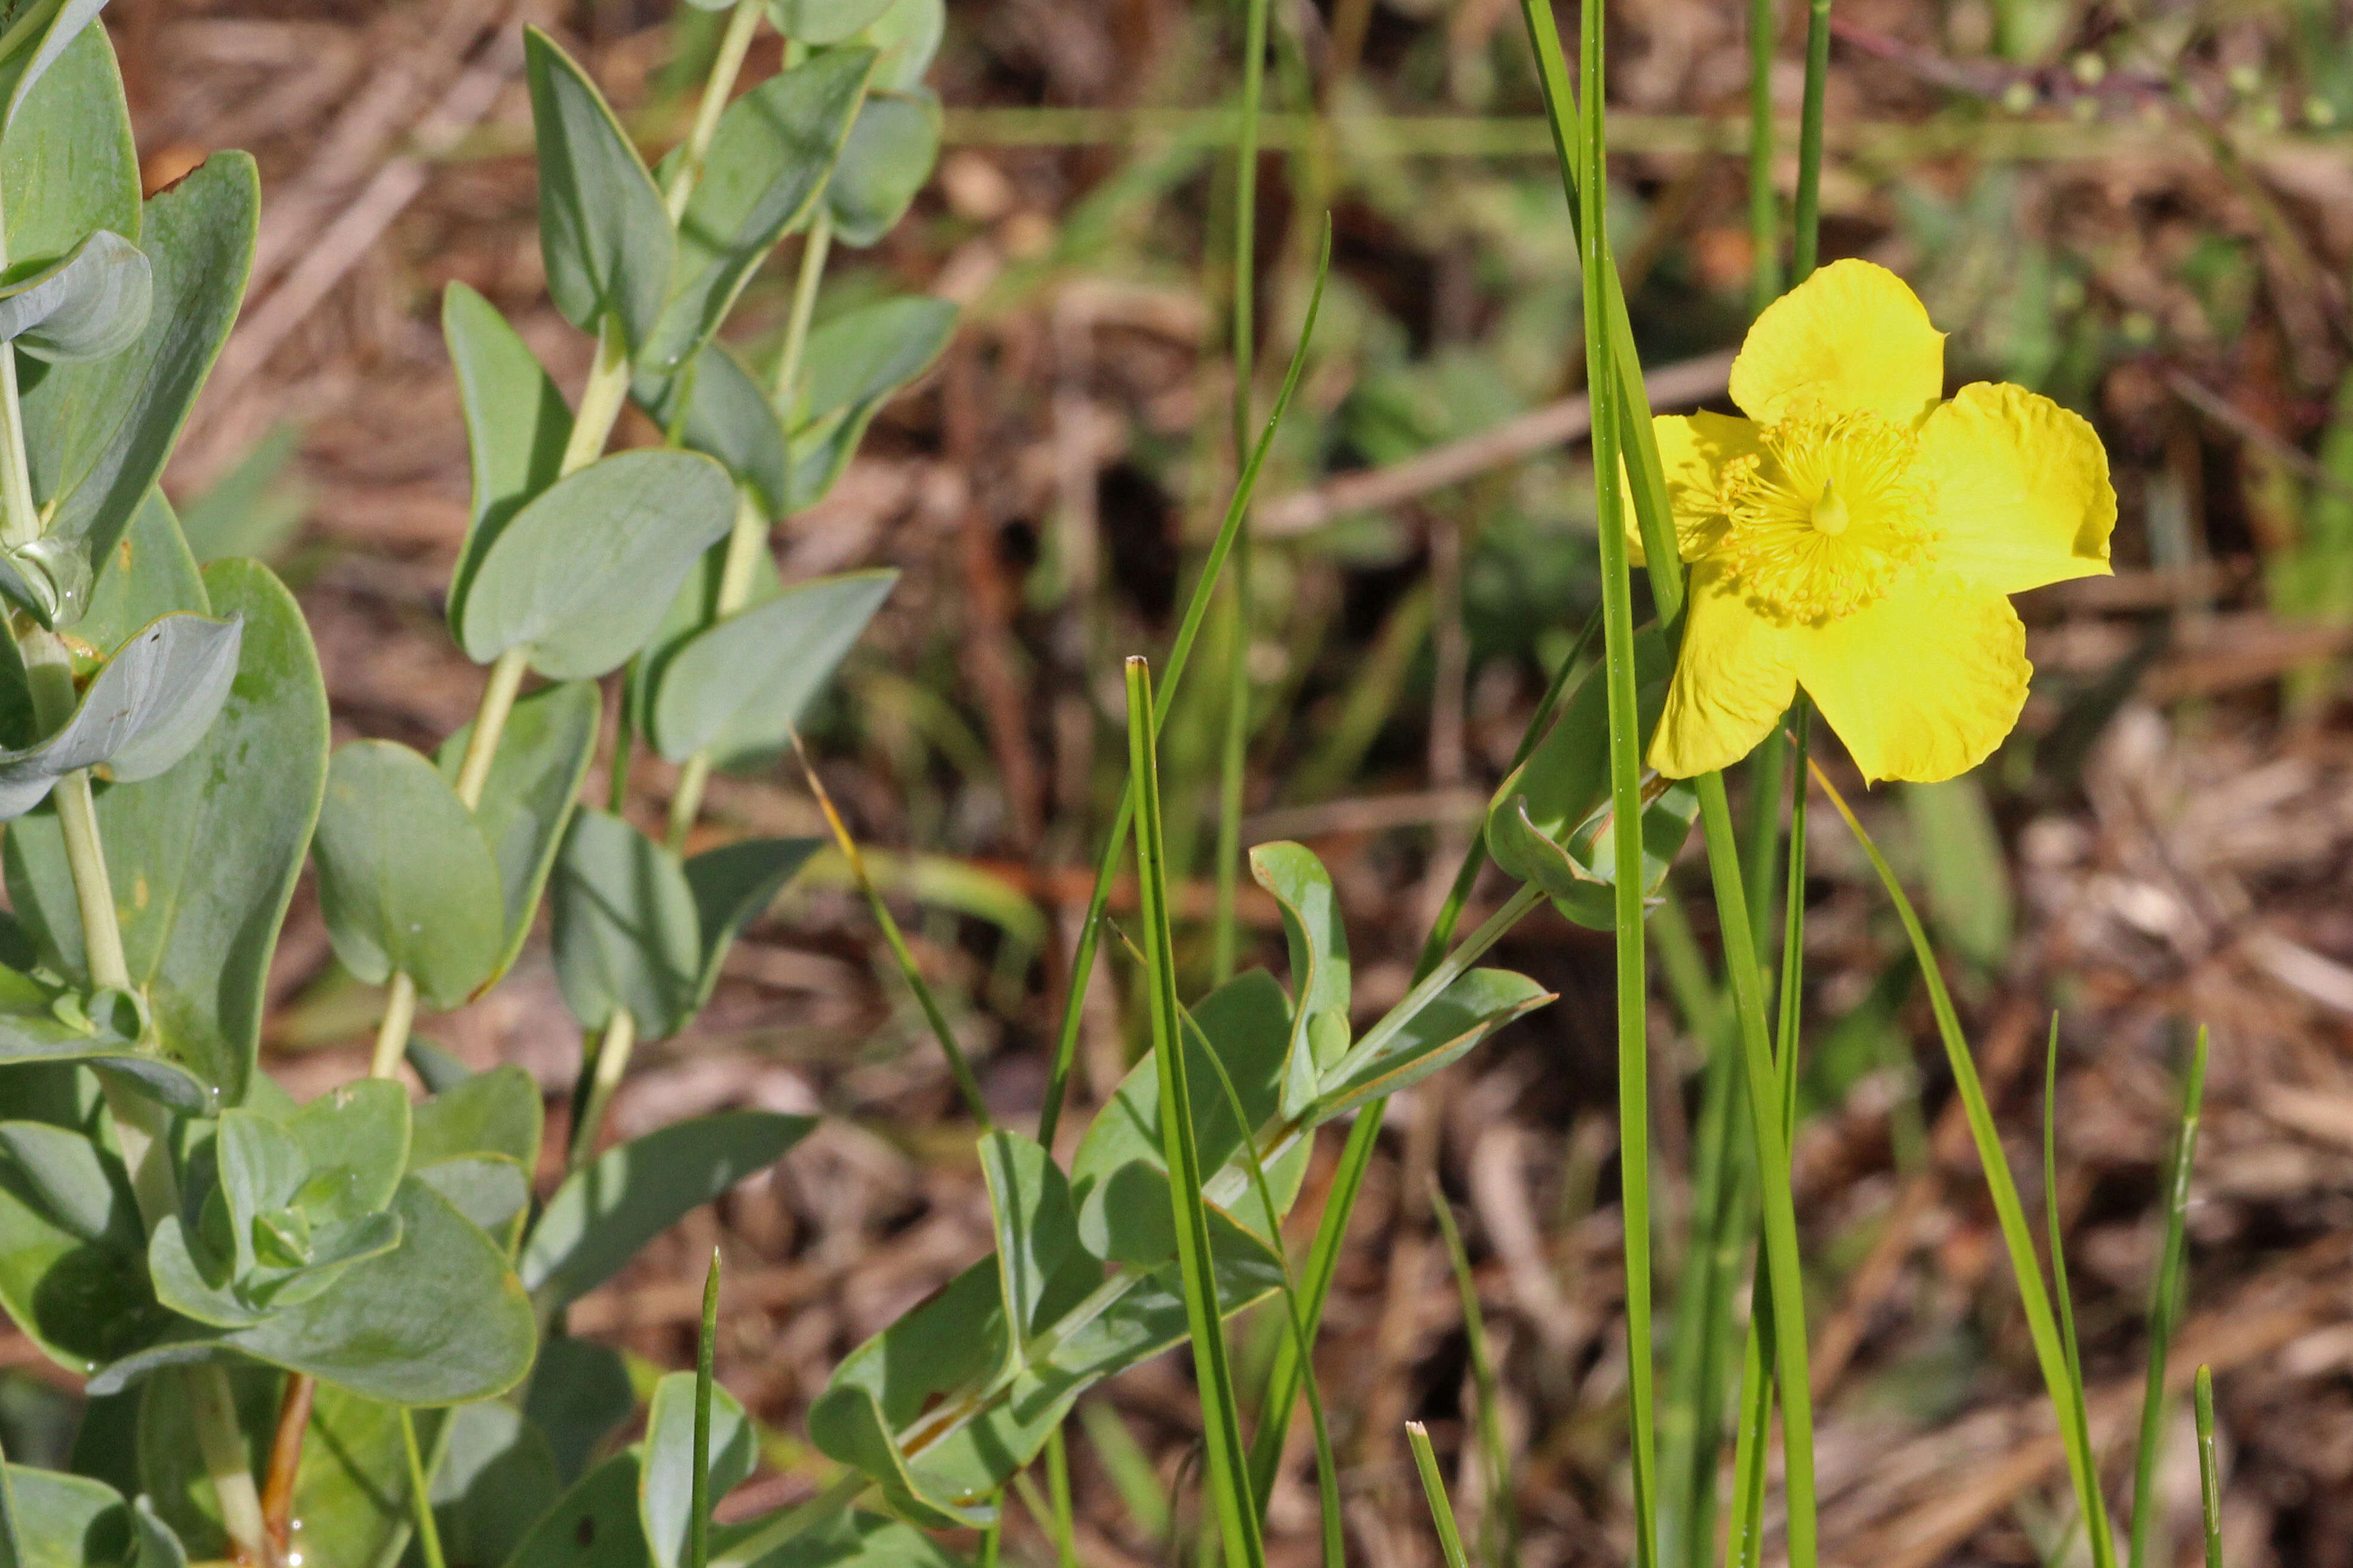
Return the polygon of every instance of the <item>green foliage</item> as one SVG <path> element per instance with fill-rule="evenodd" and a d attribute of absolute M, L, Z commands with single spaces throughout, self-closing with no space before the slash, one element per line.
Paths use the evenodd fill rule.
<path fill-rule="evenodd" d="M 665 758 L 681 762 L 697 752 L 710 752 L 723 763 L 735 763 L 771 755 L 787 747 L 807 705 L 851 647 L 897 582 L 895 571 L 870 571 L 810 581 L 714 623 L 686 639 L 662 660 L 656 680 L 649 737 Z"/>
<path fill-rule="evenodd" d="M 569 321 L 593 332 L 609 314 L 634 349 L 649 344 L 665 302 L 676 245 L 659 190 L 594 81 L 546 35 L 535 27 L 525 29 L 526 65 L 538 154 L 542 246 L 551 298 Z"/>
<path fill-rule="evenodd" d="M 141 188 L 134 139 L 117 66 L 101 27 L 70 27 L 63 11 L 55 11 L 42 37 L 42 51 L 50 54 L 47 69 L 34 71 L 35 49 L 19 49 L 0 62 L 0 91 L 5 95 L 5 129 L 0 129 L 0 195 L 5 195 L 5 254 L 13 263 L 60 257 L 100 230 L 136 242 L 141 239 Z M 91 7 L 83 0 L 73 7 L 86 24 Z"/>
<path fill-rule="evenodd" d="M 877 411 L 934 363 L 953 334 L 958 315 L 954 304 L 931 298 L 905 297 L 885 300 L 848 311 L 818 327 L 809 336 L 802 387 L 785 412 L 793 457 L 790 489 L 795 505 L 806 507 L 823 498 L 837 482 Z"/>
<path fill-rule="evenodd" d="M 602 708 L 595 685 L 575 680 L 546 688 L 519 700 L 507 721 L 473 815 L 474 825 L 493 853 L 499 884 L 503 929 L 496 961 L 475 986 L 478 991 L 495 984 L 516 961 L 530 931 L 594 752 Z M 448 737 L 438 759 L 443 777 L 454 786 L 472 730 L 470 725 Z"/>
<path fill-rule="evenodd" d="M 94 1479 L 11 1464 L 5 1470 L 6 1522 L 15 1554 L 14 1563 L 25 1568 L 185 1568 L 187 1557 L 177 1537 L 144 1502 L 128 1503 L 114 1489 Z"/>
<path fill-rule="evenodd" d="M 238 666 L 241 624 L 188 613 L 162 616 L 120 648 L 98 673 L 67 721 L 37 744 L 20 751 L 0 751 L 0 820 L 21 816 L 46 797 L 57 780 L 76 770 L 104 765 L 109 777 L 121 784 L 139 783 L 163 773 L 195 747 L 226 701 Z"/>
<path fill-rule="evenodd" d="M 944 119 L 937 97 L 921 88 L 909 91 L 870 91 L 850 128 L 825 197 L 838 239 L 855 247 L 871 245 L 899 222 L 929 175 L 939 148 Z"/>
<path fill-rule="evenodd" d="M 0 341 L 13 341 L 19 350 L 45 362 L 66 363 L 108 358 L 132 345 L 146 324 L 152 301 L 152 272 L 146 258 L 132 242 L 108 230 L 91 233 L 62 258 L 0 283 Z"/>
<path fill-rule="evenodd" d="M 408 748 L 387 742 L 357 742 L 344 747 L 332 759 L 312 853 L 318 866 L 321 905 L 338 958 L 358 979 L 382 984 L 396 971 L 412 976 L 426 997 L 443 1006 L 457 1006 L 489 975 L 503 945 L 505 932 L 500 868 L 477 821 L 433 763 Z"/>

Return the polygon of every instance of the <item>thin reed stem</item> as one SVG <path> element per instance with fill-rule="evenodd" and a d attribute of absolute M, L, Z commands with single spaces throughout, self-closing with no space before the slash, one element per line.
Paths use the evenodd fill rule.
<path fill-rule="evenodd" d="M 1159 1089 L 1159 1117 L 1192 1353 L 1203 1416 L 1207 1451 L 1206 1481 L 1228 1562 L 1235 1568 L 1264 1568 L 1264 1549 L 1257 1508 L 1250 1495 L 1213 1259 L 1176 993 L 1162 816 L 1156 769 L 1157 734 L 1148 664 L 1138 657 L 1126 661 L 1130 763 L 1137 802 L 1135 844 L 1149 977 L 1150 1013 Z"/>
<path fill-rule="evenodd" d="M 1806 64 L 1800 116 L 1798 178 L 1795 197 L 1792 285 L 1804 282 L 1817 268 L 1819 253 L 1820 183 L 1824 147 L 1824 111 L 1831 0 L 1809 0 Z"/>
<path fill-rule="evenodd" d="M 405 1406 L 397 1412 L 409 1479 L 409 1493 L 415 1531 L 427 1568 L 446 1568 L 446 1563 L 430 1500 L 428 1470 L 417 1438 L 413 1412 Z"/>
<path fill-rule="evenodd" d="M 1469 1568 L 1457 1523 L 1445 1490 L 1443 1479 L 1425 1427 L 1419 1422 L 1409 1422 L 1406 1428 L 1412 1455 L 1432 1518 L 1447 1568 Z"/>
<path fill-rule="evenodd" d="M 2197 1369 L 2193 1388 L 2193 1405 L 2200 1482 L 2200 1498 L 2205 1545 L 2205 1568 L 2222 1568 L 2221 1532 L 2221 1490 L 2219 1472 L 2211 1368 L 2202 1364 Z"/>
<path fill-rule="evenodd" d="M 1775 121 L 1772 96 L 1772 74 L 1778 31 L 1776 0 L 1750 0 L 1748 26 L 1750 58 L 1747 187 L 1752 259 L 1750 313 L 1752 320 L 1782 291 L 1778 202 L 1773 177 Z"/>
<path fill-rule="evenodd" d="M 2184 1294 L 2186 1244 L 2185 1225 L 2209 1054 L 2209 1034 L 2202 1026 L 2197 1032 L 2182 1090 L 2182 1107 L 2166 1185 L 2166 1232 L 2160 1261 L 2150 1289 L 2148 1365 L 2136 1452 L 2134 1493 L 2129 1525 L 2128 1561 L 2132 1568 L 2141 1568 L 2153 1561 L 2158 1509 L 2156 1472 L 2167 1413 L 2165 1384 L 2168 1354 L 2180 1321 Z"/>
<path fill-rule="evenodd" d="M 1235 908 L 1240 853 L 1240 823 L 1243 804 L 1251 687 L 1248 665 L 1252 619 L 1252 541 L 1246 510 L 1240 524 L 1230 591 L 1233 625 L 1220 757 L 1212 937 L 1212 970 L 1219 984 L 1234 973 L 1237 947 Z M 1235 153 L 1231 326 L 1234 385 L 1231 415 L 1233 443 L 1238 470 L 1248 450 L 1256 353 L 1254 334 L 1256 224 L 1260 122 L 1268 27 L 1269 0 L 1248 0 L 1244 33 L 1240 132 Z"/>
<path fill-rule="evenodd" d="M 1159 687 L 1155 723 L 1165 721 L 1226 560 L 1238 535 L 1263 463 L 1299 381 L 1322 301 L 1329 264 L 1332 228 L 1327 216 L 1307 311 L 1283 383 L 1209 550 L 1168 657 L 1166 676 Z M 1086 992 L 1092 973 L 1102 921 L 1135 809 L 1135 784 L 1132 777 L 1123 793 L 1099 862 L 1072 963 L 1039 1123 L 1039 1142 L 1051 1149 L 1075 1058 Z"/>
<path fill-rule="evenodd" d="M 712 1247 L 703 1291 L 697 1349 L 688 1546 L 684 1568 L 706 1568 L 709 1559 L 709 1530 L 711 1512 L 710 1477 L 716 1326 L 722 1275 L 722 1258 L 716 1247 Z"/>

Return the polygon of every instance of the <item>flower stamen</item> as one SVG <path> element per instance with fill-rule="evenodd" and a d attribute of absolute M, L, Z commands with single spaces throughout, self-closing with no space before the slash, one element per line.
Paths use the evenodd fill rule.
<path fill-rule="evenodd" d="M 1928 482 L 1918 463 L 1919 441 L 1910 430 L 1867 414 L 1822 415 L 1796 414 L 1761 430 L 1760 452 L 1734 458 L 1722 468 L 1719 501 L 1726 525 L 1720 547 L 1757 607 L 1785 621 L 1820 623 L 1842 618 L 1883 596 L 1902 569 L 1921 558 L 1934 543 Z"/>

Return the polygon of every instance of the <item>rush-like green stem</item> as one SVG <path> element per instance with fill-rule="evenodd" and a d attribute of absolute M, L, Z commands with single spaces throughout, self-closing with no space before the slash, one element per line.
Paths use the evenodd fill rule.
<path fill-rule="evenodd" d="M 220 1507 L 223 1527 L 240 1563 L 258 1568 L 270 1561 L 264 1517 L 225 1367 L 215 1362 L 183 1368 L 200 1454 Z"/>
<path fill-rule="evenodd" d="M 2193 1388 L 2193 1405 L 2200 1481 L 2200 1498 L 2205 1545 L 2205 1568 L 2223 1568 L 2221 1531 L 2221 1492 L 2218 1459 L 2211 1368 L 2202 1364 L 2197 1369 Z"/>
<path fill-rule="evenodd" d="M 1425 1427 L 1419 1422 L 1408 1422 L 1406 1427 L 1415 1466 L 1424 1491 L 1447 1568 L 1468 1568 L 1468 1560 L 1438 1462 Z"/>
<path fill-rule="evenodd" d="M 1800 116 L 1798 181 L 1795 195 L 1795 235 L 1791 283 L 1802 283 L 1816 268 L 1819 255 L 1820 182 L 1824 146 L 1824 110 L 1831 0 L 1810 0 L 1805 74 Z"/>
<path fill-rule="evenodd" d="M 1782 1112 L 1784 1098 L 1767 1023 L 1760 970 L 1753 962 L 1726 962 L 1740 1032 L 1752 1140 L 1757 1154 L 1775 1359 L 1782 1394 L 1790 1568 L 1812 1568 L 1818 1551 L 1812 1415 L 1802 1276 L 1790 1179 L 1788 1145 Z M 1756 950 L 1728 802 L 1721 773 L 1707 773 L 1695 780 L 1702 810 L 1702 824 L 1725 953 L 1752 955 Z"/>
<path fill-rule="evenodd" d="M 1158 689 L 1155 726 L 1166 719 L 1242 521 L 1268 452 L 1299 381 L 1320 309 L 1330 259 L 1331 226 L 1327 216 L 1323 233 L 1314 288 L 1285 377 L 1210 548 L 1167 658 L 1166 675 Z M 1039 1142 L 1051 1148 L 1074 1062 L 1085 997 L 1100 940 L 1100 928 L 1117 868 L 1124 856 L 1136 801 L 1133 779 L 1123 792 L 1100 858 L 1073 960 L 1039 1124 Z"/>
<path fill-rule="evenodd" d="M 637 1042 L 637 1022 L 629 1008 L 617 1008 L 607 1022 L 598 1040 L 591 1069 L 591 1082 L 577 1121 L 572 1131 L 567 1154 L 567 1173 L 575 1173 L 594 1160 L 602 1125 Z"/>
<path fill-rule="evenodd" d="M 2136 1456 L 2135 1483 L 2128 1540 L 2130 1568 L 2153 1563 L 2157 1516 L 2156 1465 L 2163 1439 L 2167 1403 L 2165 1386 L 2169 1349 L 2180 1321 L 2186 1246 L 2185 1225 L 2209 1052 L 2208 1032 L 2202 1026 L 2197 1033 L 2182 1091 L 2182 1108 L 2166 1186 L 2166 1234 L 2160 1262 L 2150 1290 L 2148 1364 Z"/>
<path fill-rule="evenodd" d="M 1252 539 L 1245 512 L 1234 557 L 1230 603 L 1233 618 L 1220 761 L 1212 935 L 1212 974 L 1219 984 L 1233 974 L 1237 953 L 1235 907 L 1240 855 L 1240 823 L 1243 803 L 1251 686 L 1249 670 L 1252 622 Z M 1243 45 L 1243 82 L 1234 181 L 1231 332 L 1234 380 L 1231 416 L 1235 458 L 1239 469 L 1249 446 L 1256 348 L 1254 340 L 1256 216 L 1260 124 L 1268 27 L 1269 0 L 1248 0 Z"/>
<path fill-rule="evenodd" d="M 1750 60 L 1747 186 L 1752 258 L 1750 312 L 1752 319 L 1781 292 L 1779 214 L 1772 165 L 1775 138 L 1772 78 L 1778 25 L 1776 0 L 1750 0 L 1748 23 Z"/>
<path fill-rule="evenodd" d="M 1264 1568 L 1265 1554 L 1258 1511 L 1251 1498 L 1220 1305 L 1204 1192 L 1205 1178 L 1194 1130 L 1186 1050 L 1176 993 L 1161 806 L 1156 772 L 1157 738 L 1148 665 L 1139 657 L 1125 664 L 1130 762 L 1136 802 L 1135 844 L 1145 952 L 1149 963 L 1151 1029 L 1159 1083 L 1159 1117 L 1190 1342 L 1203 1418 L 1208 1460 L 1204 1474 L 1228 1563 L 1234 1568 Z"/>
<path fill-rule="evenodd" d="M 714 1246 L 707 1272 L 702 1306 L 701 1331 L 698 1338 L 688 1546 L 685 1568 L 705 1568 L 709 1559 L 709 1530 L 712 1503 L 709 1488 L 714 1353 L 722 1268 L 720 1254 Z"/>
<path fill-rule="evenodd" d="M 1067 1446 L 1062 1426 L 1057 1426 L 1050 1436 L 1045 1449 L 1050 1510 L 1050 1521 L 1058 1568 L 1084 1568 L 1075 1545 L 1075 1523 Z"/>

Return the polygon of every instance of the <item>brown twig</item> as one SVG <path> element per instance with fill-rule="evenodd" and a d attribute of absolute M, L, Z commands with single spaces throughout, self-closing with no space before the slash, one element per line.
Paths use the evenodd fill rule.
<path fill-rule="evenodd" d="M 264 1523 L 272 1550 L 279 1561 L 287 1561 L 290 1553 L 296 1485 L 307 1427 L 316 1394 L 316 1381 L 307 1374 L 292 1373 L 288 1377 L 280 1408 L 261 1495 Z"/>

